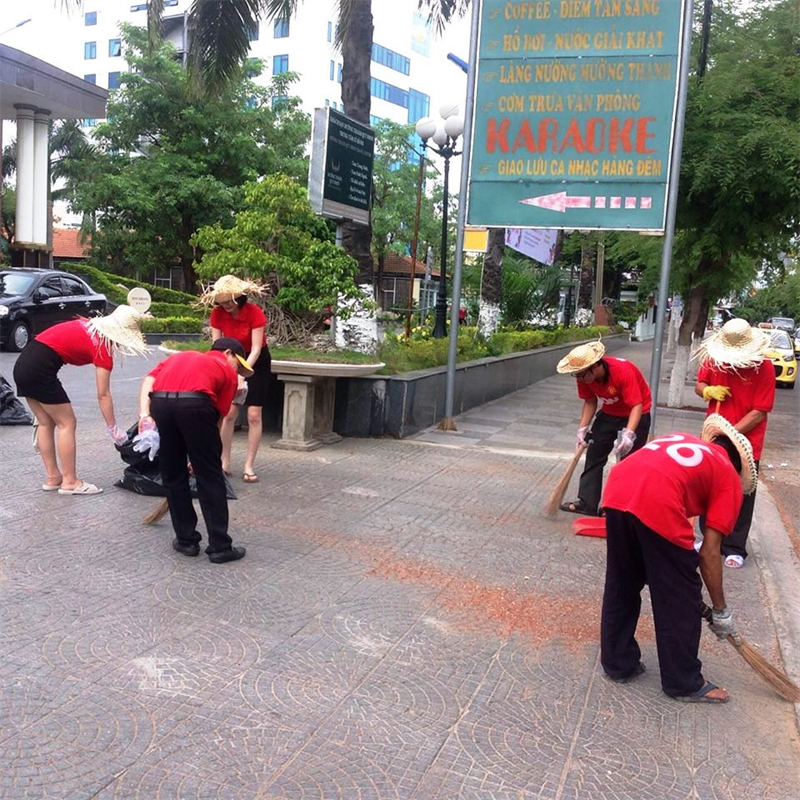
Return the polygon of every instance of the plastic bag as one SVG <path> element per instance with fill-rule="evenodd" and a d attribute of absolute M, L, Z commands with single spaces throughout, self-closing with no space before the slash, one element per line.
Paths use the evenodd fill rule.
<path fill-rule="evenodd" d="M 25 408 L 21 401 L 17 398 L 13 389 L 6 379 L 0 376 L 0 425 L 33 425 L 34 421 L 33 417 Z"/>

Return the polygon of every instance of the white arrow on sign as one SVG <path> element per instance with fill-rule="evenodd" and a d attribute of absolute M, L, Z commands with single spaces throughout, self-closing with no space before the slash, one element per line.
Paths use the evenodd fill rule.
<path fill-rule="evenodd" d="M 612 209 L 634 209 L 638 207 L 642 209 L 652 209 L 652 197 L 625 197 L 613 196 L 609 198 L 602 196 L 593 198 L 589 196 L 569 196 L 565 191 L 524 199 L 518 202 L 558 212 L 563 213 L 570 208 L 606 208 L 608 199 L 608 207 Z"/>

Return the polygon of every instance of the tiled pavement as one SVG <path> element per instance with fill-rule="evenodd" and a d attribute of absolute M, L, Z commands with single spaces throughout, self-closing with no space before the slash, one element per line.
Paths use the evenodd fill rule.
<path fill-rule="evenodd" d="M 65 382 L 78 407 L 80 471 L 107 489 L 100 497 L 74 498 L 42 493 L 40 463 L 30 447 L 30 428 L 0 428 L 3 481 L 0 520 L 0 797 L 122 800 L 301 798 L 454 800 L 685 800 L 791 800 L 800 784 L 800 743 L 792 708 L 768 692 L 732 651 L 704 633 L 702 652 L 708 676 L 724 683 L 735 696 L 727 707 L 684 706 L 660 694 L 649 613 L 641 635 L 647 674 L 627 687 L 607 683 L 598 664 L 598 615 L 605 559 L 601 540 L 573 537 L 568 519 L 544 520 L 540 510 L 564 462 L 555 452 L 571 445 L 576 407 L 569 386 L 549 380 L 507 399 L 507 420 L 493 406 L 471 412 L 464 433 L 439 446 L 409 441 L 351 440 L 308 454 L 262 449 L 257 486 L 234 481 L 240 499 L 231 504 L 233 536 L 249 549 L 245 561 L 219 566 L 173 553 L 168 523 L 144 528 L 139 521 L 157 502 L 112 488 L 123 466 L 103 434 L 89 372 L 67 368 Z M 726 577 L 730 599 L 748 636 L 774 659 L 779 652 L 761 568 L 752 565 Z M 142 362 L 131 362 L 112 379 L 116 405 L 132 417 Z M 1 354 L 0 372 L 10 377 L 13 356 Z"/>

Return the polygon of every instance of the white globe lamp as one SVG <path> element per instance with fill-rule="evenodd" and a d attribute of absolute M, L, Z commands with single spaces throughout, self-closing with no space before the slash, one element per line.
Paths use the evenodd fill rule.
<path fill-rule="evenodd" d="M 417 122 L 415 128 L 417 134 L 423 141 L 427 141 L 429 139 L 435 134 L 437 127 L 435 120 L 430 117 L 424 117 Z"/>
<path fill-rule="evenodd" d="M 448 139 L 448 135 L 443 125 L 437 125 L 436 129 L 432 137 L 435 144 L 441 147 L 445 145 Z"/>
<path fill-rule="evenodd" d="M 445 119 L 444 128 L 446 133 L 451 139 L 456 140 L 463 133 L 464 125 L 464 121 L 458 116 L 451 116 Z"/>
<path fill-rule="evenodd" d="M 449 101 L 444 103 L 440 107 L 439 112 L 441 117 L 446 120 L 453 116 L 458 115 L 459 111 L 459 107 L 458 104 Z"/>

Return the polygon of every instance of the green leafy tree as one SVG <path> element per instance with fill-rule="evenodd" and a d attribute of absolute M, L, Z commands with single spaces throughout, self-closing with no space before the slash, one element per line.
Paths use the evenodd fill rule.
<path fill-rule="evenodd" d="M 273 175 L 245 186 L 245 206 L 236 216 L 233 227 L 227 228 L 219 223 L 201 228 L 190 241 L 204 253 L 196 267 L 198 275 L 210 281 L 226 273 L 263 280 L 270 289 L 268 303 L 287 313 L 271 321 L 285 326 L 275 332 L 278 339 L 304 340 L 330 308 L 344 301 L 340 316 L 347 316 L 354 302 L 363 296 L 354 281 L 357 269 L 356 262 L 335 245 L 333 233 L 328 223 L 314 214 L 308 202 L 305 190 L 299 183 L 284 175 Z"/>
<path fill-rule="evenodd" d="M 251 80 L 260 70 L 260 62 L 250 62 L 240 69 L 238 80 L 213 97 L 197 97 L 191 89 L 187 72 L 174 60 L 174 47 L 165 42 L 148 55 L 145 31 L 123 25 L 126 57 L 132 69 L 123 75 L 121 88 L 110 95 L 107 122 L 98 126 L 94 134 L 99 147 L 91 158 L 66 159 L 63 169 L 76 186 L 72 208 L 97 220 L 92 240 L 92 256 L 95 263 L 111 263 L 116 272 L 152 274 L 153 268 L 177 262 L 182 266 L 187 292 L 197 289 L 193 264 L 196 254 L 189 239 L 199 227 L 221 221 L 229 224 L 242 199 L 242 186 L 248 181 L 281 170 L 299 178 L 307 172 L 303 149 L 310 132 L 308 116 L 299 111 L 297 99 L 287 97 L 293 76 L 280 75 L 265 89 Z"/>

